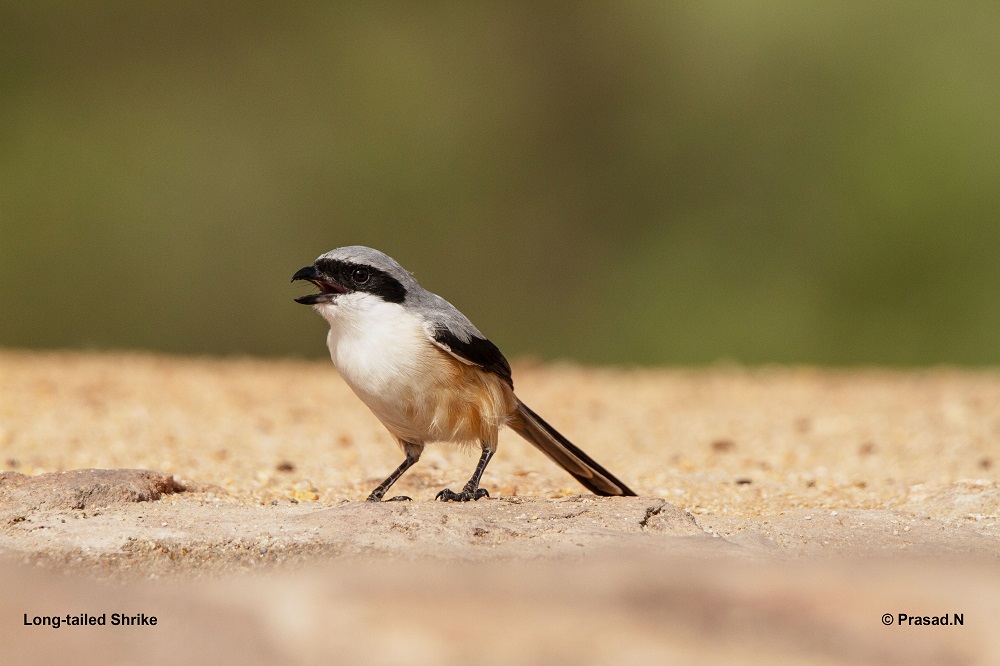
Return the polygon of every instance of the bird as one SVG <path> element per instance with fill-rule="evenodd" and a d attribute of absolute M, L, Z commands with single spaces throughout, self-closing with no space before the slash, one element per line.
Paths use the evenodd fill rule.
<path fill-rule="evenodd" d="M 497 449 L 499 429 L 505 426 L 518 433 L 597 496 L 636 496 L 632 490 L 529 408 L 515 395 L 511 366 L 498 347 L 479 331 L 466 316 L 442 297 L 421 287 L 411 273 L 382 251 L 363 246 L 348 246 L 330 250 L 293 274 L 292 281 L 309 281 L 320 291 L 295 298 L 295 302 L 310 306 L 328 322 L 327 344 L 331 359 L 345 382 L 393 436 L 406 458 L 366 499 L 371 502 L 412 500 L 407 495 L 383 499 L 391 486 L 419 460 L 427 443 L 442 442 L 482 447 L 474 473 L 459 493 L 445 487 L 434 499 L 464 503 L 490 496 L 480 485 L 483 473 Z"/>

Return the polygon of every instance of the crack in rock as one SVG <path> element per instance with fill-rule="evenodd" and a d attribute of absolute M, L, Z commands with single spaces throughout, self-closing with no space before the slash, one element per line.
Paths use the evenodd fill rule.
<path fill-rule="evenodd" d="M 645 515 L 639 524 L 640 524 L 641 529 L 646 530 L 650 519 L 662 513 L 667 505 L 665 501 L 661 500 L 659 504 L 647 507 Z"/>

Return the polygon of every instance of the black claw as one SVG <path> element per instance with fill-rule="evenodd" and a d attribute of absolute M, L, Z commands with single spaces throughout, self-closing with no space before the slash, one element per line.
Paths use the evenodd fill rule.
<path fill-rule="evenodd" d="M 366 501 L 375 503 L 386 502 L 412 501 L 412 498 L 405 496 L 396 496 L 386 500 L 381 499 L 381 496 L 374 494 L 369 495 Z"/>
<path fill-rule="evenodd" d="M 464 489 L 461 493 L 455 493 L 449 489 L 445 489 L 441 491 L 436 495 L 435 500 L 465 502 L 478 500 L 484 497 L 489 497 L 488 491 L 482 488 L 478 488 L 473 492 Z"/>
<path fill-rule="evenodd" d="M 435 501 L 457 501 L 458 495 L 449 489 L 444 489 L 435 496 Z"/>

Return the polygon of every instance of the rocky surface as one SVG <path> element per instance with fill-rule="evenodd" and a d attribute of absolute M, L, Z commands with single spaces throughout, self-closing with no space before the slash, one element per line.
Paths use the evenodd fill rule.
<path fill-rule="evenodd" d="M 26 515 L 42 510 L 85 509 L 129 503 L 155 501 L 165 494 L 183 491 L 184 487 L 171 476 L 147 470 L 123 469 L 112 470 L 102 469 L 86 469 L 29 476 L 14 472 L 0 473 L 0 510 L 13 515 L 6 520 L 23 520 Z"/>
<path fill-rule="evenodd" d="M 1000 488 L 994 463 L 1000 441 L 1000 374 L 942 369 L 918 372 L 783 370 L 636 371 L 516 365 L 515 376 L 521 397 L 641 493 L 639 498 L 598 498 L 581 492 L 568 477 L 529 447 L 507 436 L 484 481 L 496 497 L 465 505 L 432 502 L 436 490 L 465 480 L 474 459 L 458 451 L 432 448 L 397 488 L 415 502 L 372 504 L 361 501 L 400 454 L 326 363 L 209 360 L 143 356 L 0 352 L 0 476 L 0 639 L 10 663 L 54 661 L 72 652 L 75 663 L 218 661 L 245 663 L 325 663 L 331 655 L 363 663 L 677 661 L 763 663 L 995 663 L 1000 660 L 1000 562 Z M 53 627 L 43 617 L 104 616 L 106 625 Z M 114 615 L 157 616 L 158 625 L 111 626 Z M 923 626 L 958 612 L 963 624 Z"/>

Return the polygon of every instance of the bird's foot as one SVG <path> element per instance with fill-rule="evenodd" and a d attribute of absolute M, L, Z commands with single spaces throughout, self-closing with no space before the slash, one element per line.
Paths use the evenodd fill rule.
<path fill-rule="evenodd" d="M 435 500 L 446 501 L 454 501 L 461 502 L 476 501 L 484 497 L 490 496 L 487 490 L 483 488 L 478 488 L 473 491 L 468 490 L 464 490 L 460 493 L 455 493 L 449 489 L 445 489 L 441 491 L 436 495 Z"/>
<path fill-rule="evenodd" d="M 389 499 L 384 500 L 379 496 L 373 493 L 365 500 L 368 502 L 373 502 L 377 503 L 382 502 L 393 502 L 408 501 L 412 501 L 412 498 L 405 496 L 396 496 Z"/>

